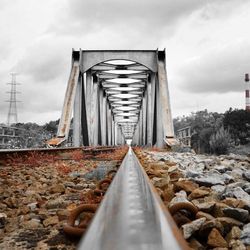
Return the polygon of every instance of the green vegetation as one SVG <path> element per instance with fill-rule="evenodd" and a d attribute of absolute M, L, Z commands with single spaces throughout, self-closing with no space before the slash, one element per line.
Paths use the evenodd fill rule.
<path fill-rule="evenodd" d="M 191 147 L 198 153 L 208 153 L 223 154 L 227 153 L 230 147 L 234 147 L 238 145 L 247 145 L 250 141 L 250 112 L 243 110 L 232 110 L 231 108 L 223 114 L 220 114 L 216 112 L 208 112 L 207 110 L 195 112 L 188 116 L 178 117 L 174 119 L 174 123 L 175 133 L 177 130 L 187 126 L 191 126 Z"/>

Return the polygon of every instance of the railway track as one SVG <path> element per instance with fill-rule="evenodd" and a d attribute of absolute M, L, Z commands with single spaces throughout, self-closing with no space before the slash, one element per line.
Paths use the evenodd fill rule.
<path fill-rule="evenodd" d="M 102 250 L 117 249 L 125 250 L 128 249 L 160 249 L 169 249 L 173 250 L 178 249 L 189 249 L 186 242 L 180 232 L 166 208 L 142 166 L 131 148 L 130 147 L 114 178 L 106 179 L 101 180 L 94 191 L 91 191 L 91 195 L 96 194 L 98 199 L 94 199 L 92 204 L 88 204 L 78 205 L 75 209 L 71 210 L 66 226 L 64 226 L 65 235 L 75 235 L 83 235 L 77 248 L 82 249 L 104 249 Z M 59 160 L 61 159 L 65 160 L 65 155 L 70 152 L 81 152 L 81 156 L 88 158 L 103 157 L 108 153 L 108 158 L 112 158 L 116 149 L 115 147 L 102 147 L 88 148 L 69 148 L 20 150 L 8 151 L 0 151 L 0 160 L 3 162 L 10 158 L 14 158 L 27 157 L 31 154 L 51 155 L 56 155 Z M 81 224 L 75 225 L 75 221 L 82 212 L 87 212 L 96 213 L 90 223 L 88 218 Z M 100 190 L 103 183 L 109 185 L 107 192 Z"/>
<path fill-rule="evenodd" d="M 130 250 L 151 249 L 163 250 L 164 249 L 189 249 L 186 243 L 167 210 L 162 202 L 155 189 L 150 182 L 148 177 L 131 148 L 129 150 L 107 192 L 90 226 L 79 245 L 79 249 L 107 250 L 112 249 Z"/>

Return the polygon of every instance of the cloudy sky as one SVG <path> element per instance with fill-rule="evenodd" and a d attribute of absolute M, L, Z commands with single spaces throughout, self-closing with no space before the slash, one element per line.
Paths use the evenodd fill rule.
<path fill-rule="evenodd" d="M 18 103 L 18 121 L 23 122 L 35 122 L 42 124 L 48 121 L 58 119 L 60 115 L 70 69 L 72 48 L 79 49 L 166 49 L 167 57 L 167 68 L 173 117 L 186 115 L 193 111 L 208 109 L 210 111 L 224 112 L 230 108 L 244 108 L 245 104 L 244 95 L 244 73 L 250 72 L 250 0 L 244 0 L 121 0 L 0 0 L 0 122 L 6 122 L 8 110 L 8 103 L 4 102 L 10 97 L 4 92 L 9 91 L 10 72 L 18 72 L 17 80 L 22 84 L 17 89 L 22 92 L 17 98 L 23 102 Z"/>

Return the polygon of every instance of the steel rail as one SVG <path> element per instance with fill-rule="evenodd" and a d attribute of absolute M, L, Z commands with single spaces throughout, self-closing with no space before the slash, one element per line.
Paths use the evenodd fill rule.
<path fill-rule="evenodd" d="M 169 249 L 173 250 L 182 249 L 189 249 L 188 246 L 157 193 L 135 155 L 132 149 L 130 148 L 100 205 L 87 231 L 79 244 L 78 249 L 83 250 L 148 250 L 162 250 Z"/>

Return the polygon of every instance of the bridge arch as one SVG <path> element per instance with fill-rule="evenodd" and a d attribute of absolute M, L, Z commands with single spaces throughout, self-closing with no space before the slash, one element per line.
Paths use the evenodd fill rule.
<path fill-rule="evenodd" d="M 132 139 L 134 144 L 139 145 L 145 145 L 162 147 L 167 144 L 171 145 L 175 143 L 174 133 L 171 112 L 165 61 L 165 51 L 151 50 L 80 50 L 78 51 L 73 50 L 72 55 L 72 66 L 65 97 L 63 109 L 58 129 L 57 137 L 59 144 L 67 139 L 69 129 L 72 110 L 73 110 L 73 136 L 74 146 L 87 145 L 112 145 L 123 144 L 126 139 Z M 128 64 L 124 63 L 113 63 L 120 60 L 132 62 Z M 123 81 L 132 79 L 130 83 L 122 82 Z"/>

